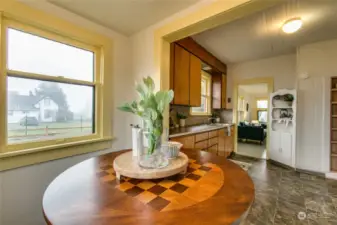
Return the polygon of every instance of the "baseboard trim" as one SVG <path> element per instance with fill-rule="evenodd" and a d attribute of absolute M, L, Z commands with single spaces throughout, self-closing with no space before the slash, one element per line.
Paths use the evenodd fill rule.
<path fill-rule="evenodd" d="M 301 169 L 296 168 L 295 170 L 301 173 L 303 173 L 316 176 L 324 178 L 326 178 L 326 177 L 325 173 L 313 171 Z"/>
<path fill-rule="evenodd" d="M 281 163 L 277 161 L 271 160 L 273 159 L 268 159 L 269 162 L 273 164 L 287 169 L 294 170 L 296 169 L 292 167 L 285 164 Z"/>

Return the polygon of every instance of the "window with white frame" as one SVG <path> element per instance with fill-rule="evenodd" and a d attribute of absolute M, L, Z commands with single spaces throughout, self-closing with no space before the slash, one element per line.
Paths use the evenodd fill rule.
<path fill-rule="evenodd" d="M 26 26 L 16 26 L 9 23 L 6 27 L 6 36 L 3 40 L 7 48 L 5 56 L 6 65 L 7 93 L 7 145 L 12 146 L 24 143 L 41 142 L 41 146 L 53 144 L 51 140 L 66 142 L 84 140 L 89 136 L 95 134 L 95 96 L 99 87 L 96 83 L 95 68 L 97 57 L 94 47 L 50 33 Z M 24 118 L 28 118 L 35 123 L 21 123 Z"/>
<path fill-rule="evenodd" d="M 268 108 L 268 100 L 263 99 L 261 100 L 257 100 L 256 105 L 257 103 L 257 117 L 259 122 L 262 123 L 266 123 L 268 120 L 267 110 Z"/>
<path fill-rule="evenodd" d="M 268 100 L 257 100 L 257 108 L 260 109 L 267 109 L 268 107 Z"/>
<path fill-rule="evenodd" d="M 198 107 L 191 107 L 190 114 L 193 115 L 210 115 L 211 113 L 211 81 L 212 83 L 211 75 L 203 71 L 202 70 L 201 87 L 201 105 Z"/>

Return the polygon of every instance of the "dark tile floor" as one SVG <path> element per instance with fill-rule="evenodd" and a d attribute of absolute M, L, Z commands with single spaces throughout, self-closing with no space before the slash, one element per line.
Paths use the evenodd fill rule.
<path fill-rule="evenodd" d="M 237 155 L 232 158 L 239 161 L 253 163 L 248 172 L 254 182 L 256 191 L 255 200 L 243 224 L 246 225 L 332 225 L 337 225 L 337 180 L 330 180 L 315 176 L 297 172 L 277 166 L 263 160 L 249 158 Z M 299 213 L 306 216 L 301 220 L 297 217 Z"/>

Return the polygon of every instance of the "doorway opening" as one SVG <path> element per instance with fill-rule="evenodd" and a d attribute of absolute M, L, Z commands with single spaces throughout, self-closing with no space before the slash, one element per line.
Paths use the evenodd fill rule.
<path fill-rule="evenodd" d="M 267 158 L 268 124 L 269 93 L 268 84 L 266 83 L 253 83 L 251 84 L 239 84 L 237 87 L 237 105 L 236 109 L 237 127 L 237 140 L 236 138 L 237 146 L 237 154 L 256 158 L 265 159 Z"/>

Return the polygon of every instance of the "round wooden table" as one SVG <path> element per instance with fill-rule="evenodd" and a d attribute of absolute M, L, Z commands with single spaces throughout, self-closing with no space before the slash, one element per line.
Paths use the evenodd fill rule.
<path fill-rule="evenodd" d="M 112 166 L 114 158 L 125 151 L 111 153 L 84 161 L 70 168 L 54 179 L 45 191 L 43 198 L 43 212 L 47 223 L 55 225 L 81 225 L 85 224 L 100 225 L 122 225 L 126 224 L 149 225 L 190 224 L 188 225 L 207 224 L 233 224 L 244 218 L 254 199 L 254 185 L 247 173 L 237 165 L 223 157 L 206 152 L 190 149 L 182 150 L 190 159 L 189 175 L 185 178 L 177 177 L 167 180 L 159 181 L 155 183 L 126 178 L 120 184 L 114 175 Z M 200 201 L 193 199 L 196 194 L 200 197 Z M 210 189 L 214 189 L 215 193 L 207 194 Z M 167 209 L 173 204 L 175 208 Z"/>

